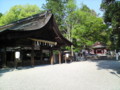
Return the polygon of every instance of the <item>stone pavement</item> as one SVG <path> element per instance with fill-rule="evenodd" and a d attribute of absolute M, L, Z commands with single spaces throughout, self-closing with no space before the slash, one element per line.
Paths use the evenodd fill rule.
<path fill-rule="evenodd" d="M 88 60 L 90 61 L 82 61 L 63 64 L 50 65 L 38 66 L 31 68 L 33 67 L 27 67 L 15 69 L 11 68 L 12 69 L 1 69 L 0 72 L 0 90 L 120 90 L 120 61 L 116 61 L 110 60 L 112 61 L 104 60 L 92 60 L 94 61 Z"/>

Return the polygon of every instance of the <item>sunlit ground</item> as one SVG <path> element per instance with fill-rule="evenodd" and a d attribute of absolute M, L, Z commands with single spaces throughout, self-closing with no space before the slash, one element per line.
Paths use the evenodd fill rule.
<path fill-rule="evenodd" d="M 41 66 L 37 66 L 33 68 L 31 67 L 26 67 L 22 68 L 20 67 L 17 69 L 12 68 L 10 69 L 1 69 L 0 72 L 0 90 L 120 90 L 120 61 L 115 61 L 111 60 L 111 61 L 106 60 L 102 60 L 92 61 L 88 60 L 90 61 L 83 61 L 75 62 L 64 64 L 49 65 Z"/>

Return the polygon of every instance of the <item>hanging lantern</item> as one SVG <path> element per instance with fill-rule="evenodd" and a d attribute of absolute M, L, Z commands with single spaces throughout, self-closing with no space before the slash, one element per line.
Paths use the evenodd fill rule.
<path fill-rule="evenodd" d="M 21 52 L 17 51 L 15 53 L 15 59 L 20 59 L 20 53 Z"/>
<path fill-rule="evenodd" d="M 53 47 L 53 45 L 50 46 Z"/>
<path fill-rule="evenodd" d="M 37 46 L 39 46 L 39 42 L 37 40 Z"/>

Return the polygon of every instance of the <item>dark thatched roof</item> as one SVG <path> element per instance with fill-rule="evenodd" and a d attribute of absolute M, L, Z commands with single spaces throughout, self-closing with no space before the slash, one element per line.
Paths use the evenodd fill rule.
<path fill-rule="evenodd" d="M 24 45 L 29 46 L 31 43 L 30 37 L 31 38 L 38 40 L 41 39 L 39 40 L 44 40 L 53 42 L 57 42 L 57 43 L 56 47 L 65 46 L 65 45 L 69 45 L 69 46 L 73 44 L 65 38 L 63 36 L 60 32 L 57 25 L 55 21 L 55 19 L 53 15 L 50 11 L 47 11 L 45 12 L 31 16 L 27 18 L 22 19 L 7 25 L 0 27 L 0 47 L 7 46 L 13 46 Z"/>

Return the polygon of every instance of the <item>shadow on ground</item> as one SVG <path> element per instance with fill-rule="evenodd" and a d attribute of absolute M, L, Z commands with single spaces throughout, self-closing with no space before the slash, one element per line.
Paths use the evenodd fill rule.
<path fill-rule="evenodd" d="M 0 78 L 4 73 L 8 72 L 11 72 L 15 70 L 16 69 L 10 68 L 3 68 L 1 69 L 0 70 Z"/>
<path fill-rule="evenodd" d="M 17 69 L 15 68 L 4 68 L 0 69 L 0 77 L 6 73 L 15 71 L 16 70 L 23 70 L 33 68 L 31 67 L 18 67 Z"/>
<path fill-rule="evenodd" d="M 98 68 L 98 70 L 104 69 L 108 70 L 111 74 L 115 75 L 120 78 L 120 59 L 119 61 L 113 60 L 102 60 L 98 59 L 100 60 L 91 60 L 92 62 L 96 62 L 98 64 L 96 65 Z"/>
<path fill-rule="evenodd" d="M 34 66 L 30 66 L 21 67 L 13 68 L 1 68 L 0 71 L 0 77 L 4 75 L 5 73 L 12 72 L 18 70 L 16 71 L 21 70 L 31 69 L 37 67 L 41 67 L 50 66 L 46 64 L 44 65 L 40 65 L 32 67 Z"/>

